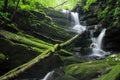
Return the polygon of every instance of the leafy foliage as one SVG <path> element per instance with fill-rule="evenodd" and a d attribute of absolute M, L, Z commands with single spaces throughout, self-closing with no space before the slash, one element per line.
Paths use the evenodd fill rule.
<path fill-rule="evenodd" d="M 20 8 L 22 8 L 22 9 L 26 9 L 26 10 L 36 10 L 36 11 L 39 10 L 41 8 L 45 7 L 45 8 L 48 8 L 48 7 L 53 7 L 53 8 L 57 6 L 58 6 L 57 8 L 54 9 L 62 9 L 65 8 L 65 9 L 72 9 L 76 4 L 79 0 L 60 0 L 58 1 L 58 0 L 22 0 L 20 1 L 19 6 Z M 12 1 L 9 1 L 9 6 L 15 6 L 15 2 Z M 61 3 L 62 5 L 60 5 Z M 60 5 L 59 7 L 58 5 Z M 0 2 L 1 3 L 1 2 Z M 64 3 L 65 2 L 65 3 Z M 64 4 L 63 3 L 64 3 Z"/>
<path fill-rule="evenodd" d="M 9 14 L 7 11 L 6 13 L 0 12 L 0 16 L 5 16 L 6 18 Z"/>
<path fill-rule="evenodd" d="M 118 17 L 120 13 L 120 9 L 119 4 L 120 6 L 120 0 L 116 1 L 112 0 L 110 0 L 106 1 L 106 2 L 105 6 L 106 5 L 103 9 L 99 14 L 98 17 L 100 18 L 104 18 L 108 16 L 108 15 L 111 16 Z"/>
<path fill-rule="evenodd" d="M 107 17 L 107 15 L 109 11 L 109 7 L 106 7 L 104 10 L 99 13 L 98 17 L 100 18 L 104 18 L 106 15 Z"/>
<path fill-rule="evenodd" d="M 84 10 L 88 11 L 89 10 L 89 6 L 97 1 L 95 0 L 87 0 L 86 3 L 85 7 L 84 5 Z"/>
<path fill-rule="evenodd" d="M 0 0 L 0 11 L 3 7 L 3 2 L 4 1 Z"/>

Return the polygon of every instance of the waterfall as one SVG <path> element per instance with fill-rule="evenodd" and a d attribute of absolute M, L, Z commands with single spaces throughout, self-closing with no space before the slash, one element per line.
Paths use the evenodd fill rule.
<path fill-rule="evenodd" d="M 92 54 L 89 56 L 96 56 L 100 58 L 105 56 L 105 55 L 109 55 L 108 52 L 103 51 L 101 45 L 102 47 L 102 41 L 105 35 L 106 29 L 102 29 L 102 30 L 97 38 L 96 39 L 93 35 L 94 30 L 92 30 L 90 31 L 91 35 L 92 44 L 91 42 L 90 48 L 92 48 Z M 108 54 L 106 54 L 106 53 L 107 53 Z"/>
<path fill-rule="evenodd" d="M 62 67 L 58 68 L 57 68 L 47 73 L 43 79 L 40 80 L 56 80 L 62 76 L 64 75 L 64 73 L 62 69 Z"/>
<path fill-rule="evenodd" d="M 48 72 L 42 80 L 50 80 L 53 75 L 54 71 L 50 71 L 52 72 Z"/>
<path fill-rule="evenodd" d="M 81 33 L 86 30 L 86 26 L 81 25 L 79 21 L 79 16 L 77 12 L 71 12 L 68 10 L 62 10 L 62 14 L 63 12 L 67 17 L 67 19 L 70 13 L 72 15 L 70 15 L 73 21 L 74 21 L 74 25 L 72 26 L 72 30 L 78 33 Z"/>
<path fill-rule="evenodd" d="M 77 30 L 77 33 L 81 33 L 86 30 L 86 26 L 81 25 L 79 21 L 79 17 L 77 12 L 71 12 L 72 19 L 74 20 L 74 24 L 73 28 L 76 32 Z"/>
<path fill-rule="evenodd" d="M 68 10 L 63 9 L 61 12 L 64 13 L 64 14 L 66 17 L 68 19 L 70 11 Z"/>
<path fill-rule="evenodd" d="M 64 10 L 64 9 L 61 11 L 65 14 L 69 14 L 70 11 L 68 10 Z"/>
<path fill-rule="evenodd" d="M 103 29 L 97 39 L 97 42 L 96 42 L 98 46 L 97 47 L 101 49 L 103 37 L 105 36 L 106 29 Z"/>
<path fill-rule="evenodd" d="M 75 25 L 80 25 L 79 20 L 78 13 L 76 12 L 71 12 L 72 17 L 75 23 Z"/>
<path fill-rule="evenodd" d="M 106 29 L 105 28 L 101 30 L 100 35 L 99 33 L 98 37 L 94 37 L 94 33 L 98 28 L 102 28 L 101 27 L 100 23 L 99 25 L 95 25 L 91 26 L 91 28 L 81 25 L 79 21 L 79 14 L 76 12 L 71 12 L 67 10 L 63 10 L 62 12 L 66 15 L 68 16 L 66 17 L 70 16 L 72 19 L 72 23 L 73 23 L 72 27 L 72 31 L 79 33 L 81 33 L 85 31 L 87 29 L 89 32 L 90 30 L 90 36 L 92 43 L 91 42 L 90 47 L 88 47 L 85 49 L 90 48 L 90 51 L 92 48 L 92 54 L 91 52 L 89 53 L 88 51 L 89 55 L 88 56 L 96 57 L 100 58 L 105 57 L 105 56 L 111 54 L 108 52 L 104 52 L 106 51 L 102 50 L 102 42 L 105 35 Z"/>

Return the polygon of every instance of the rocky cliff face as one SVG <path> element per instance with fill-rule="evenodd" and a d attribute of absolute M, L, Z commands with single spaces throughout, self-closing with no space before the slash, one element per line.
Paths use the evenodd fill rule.
<path fill-rule="evenodd" d="M 103 25 L 101 27 L 105 28 L 103 27 L 107 28 L 106 34 L 104 40 L 104 48 L 105 50 L 120 51 L 120 34 L 119 36 L 120 30 L 119 32 L 120 28 L 120 17 L 119 19 L 120 13 L 120 6 L 119 8 L 120 2 L 118 1 L 110 0 L 108 1 L 98 0 L 94 2 L 89 5 L 88 9 L 85 9 L 86 5 L 88 5 L 87 1 L 91 1 L 89 0 L 83 0 L 81 4 L 81 2 L 77 4 L 75 8 L 74 7 L 73 11 L 77 11 L 78 12 L 80 16 L 80 20 L 83 21 L 87 22 L 86 23 L 85 25 L 89 26 L 99 24 Z"/>

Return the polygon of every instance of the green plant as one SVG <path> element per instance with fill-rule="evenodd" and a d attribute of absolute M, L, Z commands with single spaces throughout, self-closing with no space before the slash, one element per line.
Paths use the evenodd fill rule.
<path fill-rule="evenodd" d="M 84 5 L 84 10 L 87 11 L 89 10 L 89 6 L 97 1 L 95 0 L 87 0 L 86 3 L 85 7 Z"/>
<path fill-rule="evenodd" d="M 105 18 L 107 15 L 109 11 L 109 7 L 106 7 L 104 10 L 99 13 L 98 14 L 98 18 Z"/>

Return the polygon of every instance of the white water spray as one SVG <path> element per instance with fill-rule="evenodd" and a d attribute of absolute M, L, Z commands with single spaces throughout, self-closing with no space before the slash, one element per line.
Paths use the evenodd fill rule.
<path fill-rule="evenodd" d="M 71 15 L 71 16 L 74 22 L 74 24 L 72 28 L 72 30 L 76 31 L 77 33 L 81 33 L 86 30 L 86 26 L 81 25 L 79 21 L 79 17 L 77 12 L 71 12 L 68 10 L 62 10 L 62 11 L 66 16 L 67 14 L 67 19 L 70 13 Z"/>
<path fill-rule="evenodd" d="M 101 49 L 103 37 L 105 36 L 106 29 L 103 29 L 97 39 L 97 44 L 99 49 L 100 48 Z"/>
<path fill-rule="evenodd" d="M 64 14 L 66 17 L 68 19 L 70 11 L 68 10 L 63 9 L 61 12 L 64 13 Z"/>
<path fill-rule="evenodd" d="M 105 57 L 103 56 L 108 55 L 108 53 L 102 50 L 102 41 L 105 35 L 106 29 L 103 29 L 97 38 L 93 37 L 93 30 L 91 31 L 91 35 L 92 45 L 91 43 L 90 48 L 92 48 L 92 54 L 90 56 Z"/>
<path fill-rule="evenodd" d="M 50 71 L 52 72 L 48 72 L 42 80 L 49 80 L 52 76 L 54 72 L 55 71 Z"/>
<path fill-rule="evenodd" d="M 71 11 L 63 9 L 62 12 L 65 14 L 67 14 Z"/>
<path fill-rule="evenodd" d="M 73 29 L 79 33 L 81 33 L 86 30 L 86 26 L 81 25 L 79 21 L 79 17 L 77 12 L 71 12 L 72 19 L 74 20 L 74 24 Z"/>

